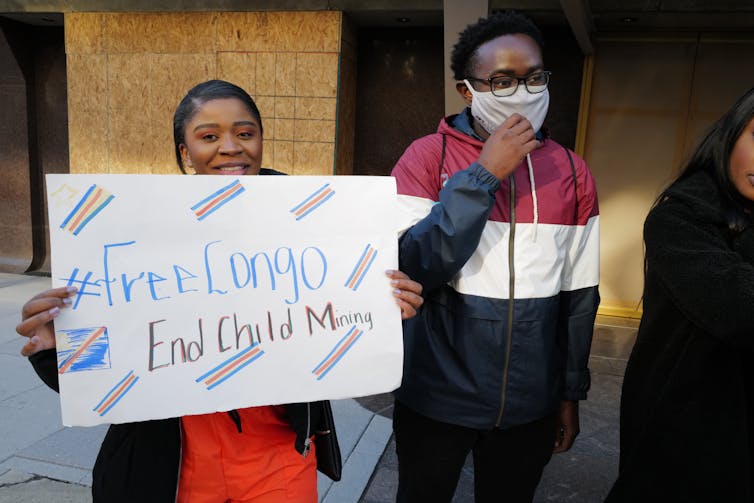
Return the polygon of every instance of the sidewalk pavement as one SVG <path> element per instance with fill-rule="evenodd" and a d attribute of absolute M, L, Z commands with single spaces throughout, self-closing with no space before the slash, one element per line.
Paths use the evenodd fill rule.
<path fill-rule="evenodd" d="M 14 329 L 20 318 L 20 306 L 34 294 L 50 287 L 50 278 L 0 273 L 0 421 L 0 503 L 90 503 L 91 470 L 106 429 L 105 425 L 88 428 L 62 426 L 58 396 L 40 381 L 29 364 L 19 353 L 22 342 Z M 574 448 L 567 453 L 555 456 L 547 467 L 535 499 L 536 502 L 573 502 L 586 503 L 602 501 L 617 471 L 617 421 L 619 396 L 625 360 L 633 342 L 635 323 L 606 318 L 596 330 L 591 360 L 593 383 L 589 400 L 581 404 L 581 434 Z M 319 501 L 325 503 L 393 503 L 397 487 L 397 465 L 391 432 L 392 398 L 387 394 L 352 400 L 333 401 L 333 407 L 344 463 L 343 480 L 335 484 L 319 473 Z M 473 502 L 473 469 L 469 461 L 464 469 L 454 502 Z"/>

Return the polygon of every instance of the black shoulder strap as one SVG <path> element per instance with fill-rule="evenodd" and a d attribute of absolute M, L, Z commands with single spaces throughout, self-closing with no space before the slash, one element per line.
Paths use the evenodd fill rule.
<path fill-rule="evenodd" d="M 578 208 L 578 188 L 577 177 L 574 163 L 572 157 L 568 148 L 564 146 L 564 149 L 566 153 L 570 163 L 572 173 L 574 188 L 575 205 L 574 222 L 576 224 L 578 224 L 579 209 Z"/>

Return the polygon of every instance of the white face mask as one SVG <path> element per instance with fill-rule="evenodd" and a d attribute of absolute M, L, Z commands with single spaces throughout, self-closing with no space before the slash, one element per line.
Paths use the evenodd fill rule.
<path fill-rule="evenodd" d="M 489 92 L 476 91 L 467 80 L 463 81 L 472 94 L 471 114 L 490 135 L 509 117 L 514 113 L 518 113 L 529 120 L 535 132 L 539 131 L 543 123 L 549 107 L 549 92 L 546 88 L 542 93 L 530 94 L 521 82 L 514 94 L 506 97 L 498 97 Z"/>

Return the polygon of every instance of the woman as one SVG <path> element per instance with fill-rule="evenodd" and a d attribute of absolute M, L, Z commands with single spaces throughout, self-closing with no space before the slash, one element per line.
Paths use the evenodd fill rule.
<path fill-rule="evenodd" d="M 316 457 L 308 454 L 311 433 L 317 431 L 323 402 L 254 407 L 234 411 L 143 422 L 112 425 L 103 442 L 94 468 L 92 493 L 95 502 L 191 502 L 313 503 L 317 501 Z M 242 89 L 227 82 L 215 80 L 196 85 L 182 100 L 174 114 L 174 136 L 177 161 L 182 171 L 213 175 L 274 175 L 283 173 L 261 168 L 263 130 L 261 116 L 252 98 Z M 24 305 L 17 333 L 30 339 L 22 348 L 22 354 L 28 356 L 38 374 L 48 385 L 57 390 L 57 369 L 53 321 L 71 301 L 76 289 L 64 287 L 41 292 Z M 421 303 L 421 286 L 399 271 L 388 271 L 403 319 L 414 316 Z"/>
<path fill-rule="evenodd" d="M 754 502 L 754 222 L 754 88 L 742 96 L 712 127 L 692 155 L 682 174 L 662 193 L 645 221 L 644 234 L 646 248 L 645 269 L 644 310 L 636 342 L 625 373 L 621 407 L 621 447 L 619 476 L 606 501 L 611 502 L 663 501 L 704 502 Z"/>

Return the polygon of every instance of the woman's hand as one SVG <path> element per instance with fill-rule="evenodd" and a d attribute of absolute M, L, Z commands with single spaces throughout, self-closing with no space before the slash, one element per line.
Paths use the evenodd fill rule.
<path fill-rule="evenodd" d="M 391 278 L 391 284 L 393 287 L 393 294 L 401 310 L 401 316 L 403 320 L 411 318 L 415 316 L 419 308 L 423 303 L 423 298 L 421 297 L 422 289 L 422 285 L 417 282 L 412 280 L 404 272 L 393 270 L 386 271 L 387 276 Z"/>
<path fill-rule="evenodd" d="M 60 287 L 39 293 L 24 304 L 22 308 L 22 322 L 17 325 L 16 330 L 18 334 L 29 339 L 20 351 L 22 355 L 29 356 L 42 350 L 56 348 L 53 320 L 60 315 L 61 309 L 72 305 L 72 298 L 77 292 L 77 287 Z"/>

